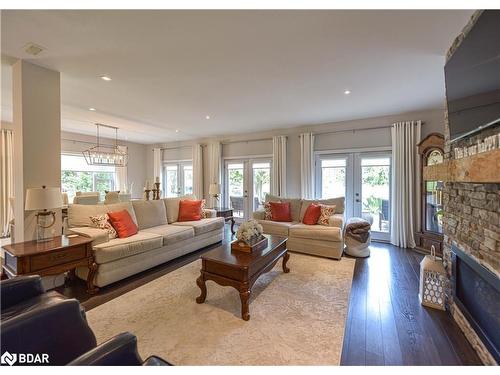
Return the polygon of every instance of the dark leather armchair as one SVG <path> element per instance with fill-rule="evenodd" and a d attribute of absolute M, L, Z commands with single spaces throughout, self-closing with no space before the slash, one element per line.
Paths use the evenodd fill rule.
<path fill-rule="evenodd" d="M 0 338 L 1 344 L 1 352 L 43 354 L 48 354 L 49 365 L 170 365 L 160 358 L 154 356 L 142 361 L 137 351 L 137 340 L 135 336 L 129 333 L 123 333 L 96 347 L 96 339 L 85 318 L 85 312 L 77 300 L 73 299 L 68 299 L 56 292 L 45 292 L 39 276 L 25 276 L 0 282 L 1 304 Z"/>
<path fill-rule="evenodd" d="M 0 289 L 1 297 L 1 321 L 0 325 L 1 337 L 1 352 L 49 354 L 49 365 L 63 365 L 67 363 L 96 346 L 96 339 L 86 321 L 84 313 L 78 301 L 74 299 L 68 299 L 56 292 L 45 292 L 39 276 L 28 276 L 2 281 Z"/>

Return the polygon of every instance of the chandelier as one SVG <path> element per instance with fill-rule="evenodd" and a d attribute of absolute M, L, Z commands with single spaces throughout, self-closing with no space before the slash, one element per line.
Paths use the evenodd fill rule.
<path fill-rule="evenodd" d="M 123 167 L 127 166 L 128 158 L 128 154 L 126 150 L 126 147 L 118 145 L 117 133 L 118 129 L 117 127 L 96 123 L 97 133 L 97 141 L 96 145 L 82 152 L 88 165 L 112 166 L 119 167 Z M 100 143 L 100 132 L 99 134 L 100 127 L 110 128 L 115 130 L 115 144 L 113 145 Z"/>

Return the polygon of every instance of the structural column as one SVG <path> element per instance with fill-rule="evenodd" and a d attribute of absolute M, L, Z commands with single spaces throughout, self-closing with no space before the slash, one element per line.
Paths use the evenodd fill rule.
<path fill-rule="evenodd" d="M 61 128 L 60 73 L 55 71 L 38 66 L 19 59 L 13 66 L 13 115 L 14 137 L 14 180 L 15 202 L 14 206 L 15 228 L 15 241 L 20 242 L 36 238 L 35 212 L 24 212 L 24 206 L 27 188 L 44 186 L 61 188 Z M 56 223 L 52 228 L 57 236 L 61 233 L 61 210 L 56 210 Z"/>

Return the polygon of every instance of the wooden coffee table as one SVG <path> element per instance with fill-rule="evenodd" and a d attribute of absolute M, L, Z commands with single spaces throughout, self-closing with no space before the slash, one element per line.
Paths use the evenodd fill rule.
<path fill-rule="evenodd" d="M 231 286 L 238 290 L 241 301 L 241 313 L 242 319 L 247 321 L 250 319 L 249 308 L 249 299 L 253 285 L 259 276 L 269 271 L 273 268 L 280 258 L 283 258 L 282 268 L 284 273 L 288 273 L 290 271 L 286 264 L 290 256 L 287 251 L 286 244 L 287 238 L 273 235 L 266 235 L 268 238 L 268 245 L 265 249 L 248 253 L 240 251 L 231 250 L 231 243 L 224 243 L 220 246 L 202 255 L 202 265 L 201 274 L 196 282 L 201 290 L 201 295 L 196 298 L 196 302 L 201 304 L 205 301 L 207 294 L 206 281 L 211 280 L 222 286 Z"/>

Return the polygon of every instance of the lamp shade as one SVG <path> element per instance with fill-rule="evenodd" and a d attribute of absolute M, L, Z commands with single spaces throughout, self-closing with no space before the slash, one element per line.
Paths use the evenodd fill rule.
<path fill-rule="evenodd" d="M 61 193 L 60 188 L 51 188 L 44 187 L 40 188 L 29 188 L 26 193 L 25 210 L 29 211 L 32 210 L 41 210 L 45 209 L 58 208 L 62 207 L 62 197 Z"/>
<path fill-rule="evenodd" d="M 209 194 L 212 195 L 220 194 L 220 184 L 216 183 L 211 183 L 209 187 Z"/>

